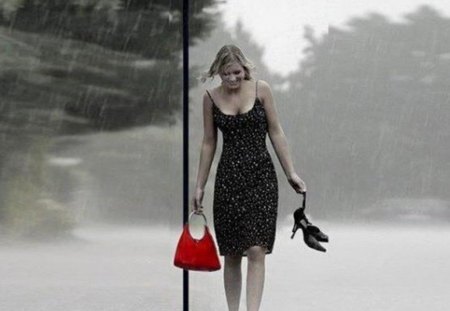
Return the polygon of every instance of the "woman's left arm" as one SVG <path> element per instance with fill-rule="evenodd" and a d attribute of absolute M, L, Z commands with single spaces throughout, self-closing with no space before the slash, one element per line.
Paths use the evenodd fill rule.
<path fill-rule="evenodd" d="M 295 190 L 306 191 L 306 187 L 303 181 L 299 177 L 296 172 L 290 154 L 286 137 L 279 121 L 278 114 L 272 92 L 269 84 L 263 80 L 259 80 L 258 88 L 260 97 L 263 101 L 268 123 L 268 134 L 277 156 L 287 178 Z"/>

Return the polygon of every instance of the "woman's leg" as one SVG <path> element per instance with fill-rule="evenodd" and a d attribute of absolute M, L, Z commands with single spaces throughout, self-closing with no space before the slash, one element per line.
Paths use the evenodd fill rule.
<path fill-rule="evenodd" d="M 242 275 L 241 268 L 242 256 L 237 255 L 235 256 L 225 256 L 224 273 L 224 281 L 226 297 L 229 311 L 238 311 L 239 307 L 241 291 L 242 283 Z"/>
<path fill-rule="evenodd" d="M 246 294 L 247 298 L 247 311 L 258 311 L 260 306 L 263 291 L 265 274 L 265 261 L 266 249 L 262 247 L 258 246 L 252 246 L 247 251 L 248 264 L 247 281 L 247 290 Z"/>

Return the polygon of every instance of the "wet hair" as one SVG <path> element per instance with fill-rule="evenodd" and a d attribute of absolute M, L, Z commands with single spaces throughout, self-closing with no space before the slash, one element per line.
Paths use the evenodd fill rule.
<path fill-rule="evenodd" d="M 229 65 L 235 62 L 242 66 L 244 68 L 245 76 L 244 80 L 248 80 L 252 79 L 252 72 L 256 66 L 246 57 L 238 46 L 232 44 L 228 44 L 221 47 L 217 54 L 208 71 L 203 72 L 198 79 L 203 83 L 209 78 L 214 79 L 214 76 L 222 72 Z"/>

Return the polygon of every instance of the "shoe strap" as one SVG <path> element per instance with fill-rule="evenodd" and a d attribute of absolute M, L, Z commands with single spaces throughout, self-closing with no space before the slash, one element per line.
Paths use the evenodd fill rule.
<path fill-rule="evenodd" d="M 304 193 L 300 193 L 303 195 L 302 206 L 303 211 L 304 213 L 306 208 L 306 192 L 302 192 Z M 307 224 L 311 224 L 311 223 L 308 218 L 307 218 L 305 213 L 304 214 L 304 220 L 305 220 Z"/>

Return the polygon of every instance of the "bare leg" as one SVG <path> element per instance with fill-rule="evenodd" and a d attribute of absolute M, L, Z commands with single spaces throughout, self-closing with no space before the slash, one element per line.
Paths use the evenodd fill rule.
<path fill-rule="evenodd" d="M 226 297 L 229 311 L 238 311 L 239 307 L 241 291 L 242 283 L 242 275 L 241 268 L 242 256 L 238 255 L 236 256 L 225 256 L 224 273 L 224 281 Z"/>
<path fill-rule="evenodd" d="M 247 251 L 248 262 L 247 283 L 247 311 L 258 311 L 261 303 L 263 290 L 264 286 L 265 270 L 265 248 L 258 246 L 252 246 Z"/>

